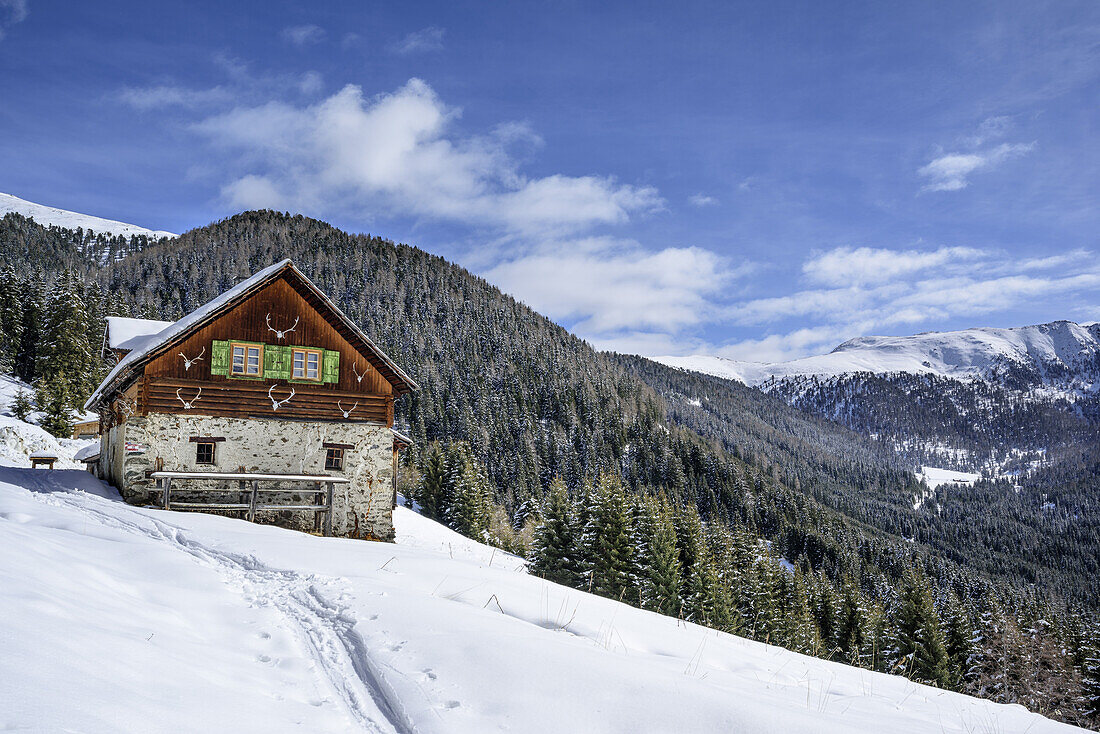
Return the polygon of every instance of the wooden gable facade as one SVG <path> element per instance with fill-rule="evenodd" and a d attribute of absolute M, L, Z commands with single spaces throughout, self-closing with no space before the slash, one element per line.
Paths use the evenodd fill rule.
<path fill-rule="evenodd" d="M 111 422 L 124 422 L 127 414 L 171 413 L 246 418 L 377 423 L 393 427 L 394 399 L 416 387 L 289 262 L 274 276 L 158 347 L 127 375 L 119 375 L 102 396 L 110 404 Z M 233 374 L 233 346 L 253 357 L 253 370 Z M 296 377 L 294 359 L 297 350 L 300 368 Z M 309 369 L 315 361 L 316 371 Z"/>

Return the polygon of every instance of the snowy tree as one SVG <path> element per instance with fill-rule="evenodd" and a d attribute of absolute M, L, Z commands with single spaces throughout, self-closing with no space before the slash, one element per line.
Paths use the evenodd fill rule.
<path fill-rule="evenodd" d="M 886 653 L 888 663 L 892 671 L 904 674 L 913 679 L 941 687 L 948 687 L 951 683 L 947 649 L 940 621 L 934 608 L 931 588 L 927 576 L 918 568 L 911 568 L 905 574 L 890 619 L 890 646 Z"/>
<path fill-rule="evenodd" d="M 578 556 L 578 541 L 572 523 L 572 510 L 564 483 L 560 478 L 555 478 L 551 483 L 547 497 L 542 507 L 540 520 L 536 526 L 530 555 L 532 572 L 561 584 L 575 587 L 579 586 L 582 573 L 581 565 Z"/>
<path fill-rule="evenodd" d="M 632 547 L 630 533 L 630 516 L 625 495 L 617 474 L 605 473 L 599 479 L 591 498 L 591 506 L 581 543 L 586 549 L 586 583 L 591 592 L 617 599 L 621 598 L 632 588 L 631 567 Z"/>

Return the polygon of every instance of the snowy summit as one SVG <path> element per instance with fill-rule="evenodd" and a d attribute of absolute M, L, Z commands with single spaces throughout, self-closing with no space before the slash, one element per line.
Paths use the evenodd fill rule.
<path fill-rule="evenodd" d="M 846 341 L 827 354 L 771 363 L 731 360 L 716 356 L 703 355 L 655 357 L 656 361 L 674 367 L 739 381 L 754 387 L 773 378 L 803 376 L 832 376 L 862 372 L 880 374 L 903 373 L 927 373 L 962 379 L 988 377 L 998 369 L 1014 366 L 1037 369 L 1041 374 L 1050 366 L 1072 370 L 1096 358 L 1100 351 L 1100 328 L 1097 324 L 1083 325 L 1068 321 L 1057 321 L 1051 323 L 1013 328 L 977 328 L 948 332 L 930 332 L 909 336 L 864 336 Z"/>
<path fill-rule="evenodd" d="M 98 233 L 128 237 L 134 235 L 143 235 L 153 239 L 178 237 L 176 233 L 152 230 L 135 225 L 74 212 L 30 202 L 6 193 L 0 193 L 0 218 L 9 213 L 16 213 L 33 219 L 39 224 L 73 230 L 80 228 Z"/>

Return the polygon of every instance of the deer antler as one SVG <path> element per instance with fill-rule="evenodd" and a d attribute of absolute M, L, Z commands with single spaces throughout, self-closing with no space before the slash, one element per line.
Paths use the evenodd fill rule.
<path fill-rule="evenodd" d="M 182 404 L 185 410 L 189 410 L 192 409 L 193 405 L 201 396 L 202 387 L 199 387 L 195 396 L 191 401 L 185 401 L 180 395 L 181 388 L 177 388 L 176 395 Z"/>
<path fill-rule="evenodd" d="M 272 393 L 276 385 L 272 384 L 270 387 L 267 395 L 273 406 L 273 411 L 275 411 L 295 396 L 295 391 L 293 387 L 291 387 L 291 394 L 286 398 L 282 400 L 277 400 L 272 397 Z"/>
<path fill-rule="evenodd" d="M 345 411 L 342 407 L 342 401 L 338 401 L 338 407 L 342 414 L 345 419 L 349 417 L 351 413 L 357 408 L 358 402 L 357 402 L 349 409 Z"/>
<path fill-rule="evenodd" d="M 205 347 L 203 347 L 199 354 L 196 357 L 189 359 L 184 353 L 180 352 L 179 356 L 183 357 L 184 360 L 185 370 L 189 370 L 191 365 L 198 361 L 202 360 L 205 352 Z"/>
<path fill-rule="evenodd" d="M 358 373 L 357 368 L 357 359 L 353 366 L 353 373 L 354 373 L 358 383 L 361 383 L 362 379 L 366 376 L 367 372 L 361 373 L 363 374 Z"/>
<path fill-rule="evenodd" d="M 271 326 L 270 321 L 270 313 L 268 313 L 265 318 L 268 330 L 274 332 L 279 340 L 284 339 L 285 335 L 295 330 L 300 317 L 296 317 L 293 325 L 289 328 L 285 330 L 279 330 Z"/>

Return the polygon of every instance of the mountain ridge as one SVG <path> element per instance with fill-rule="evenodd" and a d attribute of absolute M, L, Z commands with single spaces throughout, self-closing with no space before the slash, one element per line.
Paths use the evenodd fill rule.
<path fill-rule="evenodd" d="M 1066 319 L 1047 323 L 1008 328 L 976 327 L 954 331 L 932 331 L 906 336 L 862 336 L 847 340 L 828 353 L 781 362 L 756 362 L 733 360 L 711 355 L 661 356 L 652 359 L 667 365 L 739 381 L 751 386 L 760 386 L 772 380 L 802 377 L 828 377 L 865 372 L 880 375 L 900 373 L 928 374 L 959 379 L 990 379 L 1015 369 L 1037 372 L 1045 384 L 1066 382 L 1055 378 L 1083 369 L 1090 371 L 1100 364 L 1100 327 L 1097 323 L 1081 324 Z M 1079 387 L 1097 389 L 1094 382 Z"/>
<path fill-rule="evenodd" d="M 81 229 L 109 235 L 128 237 L 136 235 L 159 239 L 163 237 L 174 238 L 179 235 L 170 232 L 150 229 L 136 225 L 71 211 L 27 201 L 10 194 L 0 192 L 0 218 L 9 213 L 16 213 L 32 219 L 45 226 L 55 226 L 71 230 Z"/>

